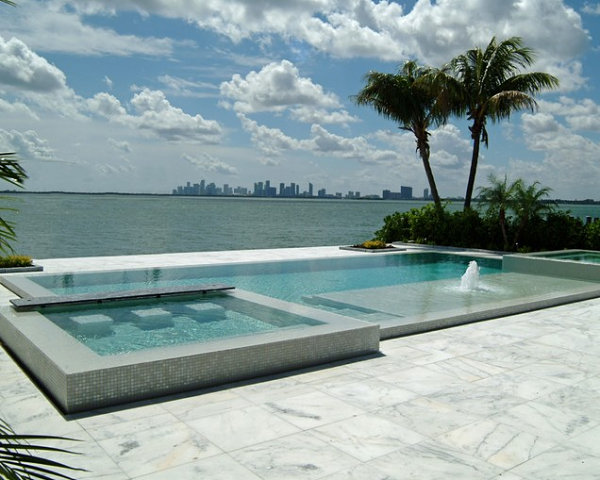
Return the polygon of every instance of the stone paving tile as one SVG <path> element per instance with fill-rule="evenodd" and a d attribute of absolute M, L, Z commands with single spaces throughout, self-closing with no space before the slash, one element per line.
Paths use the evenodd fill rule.
<path fill-rule="evenodd" d="M 514 468 L 512 472 L 527 479 L 538 480 L 554 480 L 558 479 L 579 480 L 589 480 L 597 478 L 600 471 L 600 457 L 591 455 L 585 452 L 563 446 L 557 446 Z"/>
<path fill-rule="evenodd" d="M 329 444 L 317 438 L 311 432 L 303 432 L 295 435 L 286 436 L 273 441 L 254 445 L 231 453 L 232 458 L 264 480 L 298 479 L 318 479 L 344 470 L 348 470 L 360 465 L 360 461 Z"/>
<path fill-rule="evenodd" d="M 381 416 L 370 414 L 365 414 L 313 429 L 315 436 L 363 462 L 388 454 L 404 446 L 422 442 L 426 437 L 388 420 Z"/>
<path fill-rule="evenodd" d="M 162 424 L 153 428 L 137 431 L 133 430 L 99 442 L 99 444 L 122 470 L 132 478 L 185 464 L 203 458 L 214 456 L 223 452 L 206 438 L 182 422 L 175 422 L 167 424 Z"/>
<path fill-rule="evenodd" d="M 500 410 L 490 417 L 496 422 L 505 424 L 559 443 L 565 441 L 597 426 L 598 422 L 590 418 L 586 411 L 582 409 L 577 412 L 535 401 L 530 401 L 504 411 Z"/>
<path fill-rule="evenodd" d="M 526 366 L 536 362 L 542 359 L 555 357 L 558 353 L 555 348 L 538 344 L 530 341 L 523 341 L 512 344 L 487 348 L 464 356 L 471 359 L 480 361 L 503 368 L 509 369 L 513 369 Z"/>
<path fill-rule="evenodd" d="M 189 426 L 207 438 L 224 451 L 228 452 L 252 445 L 292 434 L 301 430 L 290 423 L 274 415 L 265 408 L 258 406 L 252 406 L 233 410 L 186 422 Z"/>
<path fill-rule="evenodd" d="M 585 412 L 590 419 L 596 422 L 600 422 L 600 398 L 594 390 L 582 387 L 578 384 L 571 387 L 567 387 L 553 391 L 547 395 L 536 400 L 540 403 L 548 406 L 560 408 L 562 410 L 567 410 L 573 413 Z"/>
<path fill-rule="evenodd" d="M 540 378 L 545 378 L 566 385 L 573 385 L 584 380 L 587 376 L 586 372 L 561 362 L 560 358 L 554 357 L 541 360 L 522 367 L 517 368 L 515 371 L 523 374 Z"/>
<path fill-rule="evenodd" d="M 421 395 L 427 395 L 441 390 L 461 388 L 466 382 L 459 379 L 455 376 L 447 373 L 437 371 L 429 366 L 430 364 L 425 366 L 417 366 L 409 368 L 399 369 L 398 371 L 384 374 L 376 378 Z"/>
<path fill-rule="evenodd" d="M 354 405 L 322 392 L 311 392 L 306 394 L 267 402 L 263 406 L 272 413 L 303 430 L 305 430 L 332 423 L 344 419 L 363 414 L 364 410 Z"/>
<path fill-rule="evenodd" d="M 408 390 L 381 380 L 377 378 L 369 378 L 367 379 L 358 381 L 333 383 L 327 382 L 318 387 L 321 390 L 336 398 L 367 411 L 373 411 L 398 404 L 417 397 L 418 395 Z"/>
<path fill-rule="evenodd" d="M 555 443 L 544 439 L 536 435 L 521 431 L 516 428 L 497 423 L 490 419 L 486 419 L 465 426 L 439 436 L 438 440 L 452 447 L 458 448 L 466 453 L 480 458 L 492 464 L 505 469 L 510 469 L 555 446 Z"/>
<path fill-rule="evenodd" d="M 394 480 L 395 477 L 393 477 L 369 464 L 360 464 L 362 465 L 354 466 L 349 469 L 340 471 L 334 474 L 322 478 L 322 480 Z"/>
<path fill-rule="evenodd" d="M 306 385 L 306 382 L 301 382 L 292 375 L 278 378 L 270 377 L 254 383 L 248 384 L 244 384 L 240 386 L 232 385 L 232 392 L 254 404 L 261 404 L 268 400 L 287 397 L 305 393 L 313 388 Z"/>
<path fill-rule="evenodd" d="M 180 421 L 189 422 L 201 418 L 251 406 L 254 404 L 231 390 L 227 389 L 226 390 L 212 391 L 205 392 L 201 391 L 193 392 L 184 398 L 168 401 L 162 404 L 162 408 L 177 417 Z M 199 397 L 203 398 L 200 403 Z"/>
<path fill-rule="evenodd" d="M 438 361 L 428 367 L 432 370 L 454 376 L 460 380 L 468 382 L 473 382 L 503 373 L 505 369 L 495 365 L 463 356 L 450 358 L 449 360 Z"/>
<path fill-rule="evenodd" d="M 79 432 L 76 436 L 76 441 L 57 440 L 49 441 L 44 441 L 43 444 L 67 450 L 73 454 L 46 454 L 45 457 L 75 468 L 81 468 L 87 471 L 76 471 L 60 470 L 60 472 L 71 476 L 78 479 L 113 478 L 117 480 L 130 478 L 117 464 L 110 454 L 105 450 L 86 432 Z"/>
<path fill-rule="evenodd" d="M 64 436 L 77 438 L 84 430 L 78 422 L 74 421 L 67 421 L 63 415 L 56 409 L 39 390 L 34 393 L 26 395 L 16 395 L 2 400 L 0 407 L 1 418 L 6 422 L 17 432 L 24 435 L 32 434 Z"/>
<path fill-rule="evenodd" d="M 447 389 L 433 393 L 428 397 L 451 405 L 455 408 L 465 413 L 477 415 L 481 417 L 487 417 L 525 403 L 524 399 L 481 385 L 470 384 L 460 389 Z"/>
<path fill-rule="evenodd" d="M 431 438 L 433 438 L 462 426 L 475 422 L 481 419 L 479 416 L 463 412 L 457 409 L 452 405 L 427 397 L 419 397 L 412 400 L 376 411 L 375 414 L 394 422 L 406 428 L 413 430 Z"/>
<path fill-rule="evenodd" d="M 497 375 L 480 380 L 474 383 L 474 385 L 484 387 L 490 390 L 500 392 L 505 395 L 519 397 L 528 400 L 532 400 L 545 397 L 553 392 L 564 388 L 563 384 L 543 378 L 533 377 L 513 370 L 503 374 Z"/>
<path fill-rule="evenodd" d="M 565 444 L 571 445 L 575 449 L 583 450 L 594 456 L 600 457 L 600 426 L 597 426 L 579 435 L 573 437 Z"/>
<path fill-rule="evenodd" d="M 191 462 L 182 465 L 139 477 L 140 480 L 171 480 L 188 479 L 193 480 L 197 479 L 216 480 L 230 480 L 234 479 L 247 480 L 260 480 L 261 478 L 239 464 L 228 455 L 223 454 Z"/>
<path fill-rule="evenodd" d="M 452 479 L 486 480 L 502 472 L 502 469 L 489 463 L 438 442 L 426 441 L 396 451 L 392 453 L 378 458 L 368 463 L 389 475 L 390 478 L 399 480 L 408 479 L 445 480 Z"/>

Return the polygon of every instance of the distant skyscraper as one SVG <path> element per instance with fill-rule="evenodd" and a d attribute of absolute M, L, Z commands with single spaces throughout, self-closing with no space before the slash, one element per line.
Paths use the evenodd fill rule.
<path fill-rule="evenodd" d="M 429 197 L 429 189 L 427 188 L 425 188 L 423 193 L 423 197 L 426 201 Z"/>
<path fill-rule="evenodd" d="M 311 198 L 313 195 L 313 185 L 314 184 L 310 183 L 308 185 L 308 193 Z"/>

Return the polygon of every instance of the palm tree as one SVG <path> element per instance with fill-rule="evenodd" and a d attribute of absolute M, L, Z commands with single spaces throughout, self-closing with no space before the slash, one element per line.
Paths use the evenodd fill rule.
<path fill-rule="evenodd" d="M 531 49 L 523 46 L 521 38 L 512 37 L 498 43 L 494 36 L 484 51 L 478 47 L 467 51 L 451 60 L 442 70 L 444 104 L 454 114 L 466 114 L 471 123 L 469 128 L 473 142 L 473 150 L 470 170 L 464 204 L 465 210 L 470 208 L 477 169 L 480 146 L 481 141 L 488 147 L 488 135 L 486 124 L 488 119 L 494 122 L 509 118 L 511 113 L 525 108 L 534 111 L 537 105 L 533 95 L 547 88 L 556 88 L 559 84 L 559 80 L 550 74 L 539 72 L 520 73 L 534 63 L 534 54 Z"/>
<path fill-rule="evenodd" d="M 487 209 L 488 215 L 497 216 L 503 237 L 504 247 L 504 251 L 508 250 L 509 246 L 507 227 L 507 221 L 506 214 L 509 209 L 516 210 L 516 202 L 515 193 L 518 189 L 522 189 L 522 180 L 518 179 L 509 185 L 506 175 L 503 180 L 499 180 L 492 173 L 487 177 L 491 185 L 488 187 L 479 187 L 479 200 L 487 205 Z"/>
<path fill-rule="evenodd" d="M 20 164 L 14 153 L 0 153 L 0 180 L 4 180 L 15 186 L 22 188 L 24 180 L 27 179 L 27 174 Z M 10 243 L 16 239 L 16 236 L 13 223 L 0 217 L 0 251 L 6 252 L 12 250 Z M 8 211 L 15 210 L 10 208 L 0 208 L 0 210 Z"/>
<path fill-rule="evenodd" d="M 412 132 L 416 138 L 417 150 L 422 160 L 433 199 L 437 208 L 441 208 L 441 202 L 429 160 L 430 155 L 429 134 L 428 128 L 433 125 L 442 125 L 448 117 L 436 108 L 436 100 L 437 96 L 431 88 L 428 81 L 431 77 L 433 70 L 424 67 L 420 67 L 413 61 L 407 61 L 398 74 L 389 74 L 372 71 L 365 76 L 366 85 L 354 99 L 358 105 L 371 105 L 378 113 L 399 123 L 401 129 Z"/>
<path fill-rule="evenodd" d="M 515 233 L 514 244 L 518 247 L 518 242 L 521 235 L 527 226 L 535 220 L 540 218 L 545 213 L 550 213 L 553 209 L 553 203 L 544 202 L 543 199 L 548 196 L 551 191 L 550 187 L 539 187 L 540 183 L 537 181 L 526 187 L 522 183 L 518 184 L 515 190 L 515 211 L 518 221 L 518 225 Z"/>

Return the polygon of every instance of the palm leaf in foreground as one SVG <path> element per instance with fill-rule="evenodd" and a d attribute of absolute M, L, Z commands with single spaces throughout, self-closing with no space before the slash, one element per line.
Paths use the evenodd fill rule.
<path fill-rule="evenodd" d="M 61 448 L 37 444 L 40 441 L 76 441 L 69 438 L 55 436 L 35 435 L 17 435 L 9 425 L 0 419 L 0 478 L 8 480 L 55 480 L 59 479 L 74 480 L 74 477 L 55 471 L 59 469 L 73 471 L 86 471 L 83 469 L 72 467 L 59 462 L 42 457 L 37 453 L 66 454 L 74 454 L 74 452 Z"/>

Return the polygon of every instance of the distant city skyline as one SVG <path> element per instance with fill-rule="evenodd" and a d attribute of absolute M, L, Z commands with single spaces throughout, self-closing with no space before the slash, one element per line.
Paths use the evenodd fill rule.
<path fill-rule="evenodd" d="M 217 186 L 215 182 L 207 182 L 204 178 L 197 182 L 188 181 L 183 185 L 179 185 L 172 190 L 172 195 L 213 196 L 239 196 L 297 198 L 343 198 L 348 199 L 371 198 L 379 198 L 392 200 L 431 199 L 427 187 L 423 192 L 423 197 L 413 197 L 413 186 L 400 186 L 400 191 L 392 191 L 388 189 L 383 189 L 381 194 L 371 193 L 362 196 L 360 191 L 351 190 L 344 192 L 327 193 L 326 188 L 321 188 L 316 191 L 312 182 L 306 182 L 307 188 L 301 191 L 299 183 L 291 182 L 287 185 L 283 182 L 278 183 L 278 188 L 272 185 L 270 180 L 254 182 L 253 188 L 239 186 L 233 187 L 228 184 Z"/>

